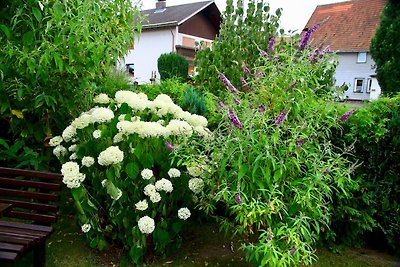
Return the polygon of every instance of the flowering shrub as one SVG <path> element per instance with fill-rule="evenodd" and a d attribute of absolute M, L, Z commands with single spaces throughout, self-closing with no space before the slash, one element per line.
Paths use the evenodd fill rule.
<path fill-rule="evenodd" d="M 63 181 L 70 189 L 76 205 L 77 215 L 83 231 L 89 239 L 91 247 L 103 249 L 107 241 L 112 240 L 122 242 L 135 263 L 141 262 L 146 255 L 167 253 L 177 248 L 184 222 L 190 218 L 193 199 L 202 189 L 204 182 L 198 177 L 190 179 L 190 173 L 194 173 L 193 177 L 197 176 L 192 166 L 182 170 L 175 168 L 172 164 L 169 155 L 182 141 L 209 138 L 210 134 L 207 128 L 207 121 L 204 117 L 184 111 L 166 95 L 158 95 L 152 102 L 145 94 L 128 91 L 117 91 L 114 99 L 104 94 L 97 95 L 94 100 L 99 105 L 82 114 L 66 127 L 61 136 L 53 137 L 50 141 L 55 156 L 63 163 L 62 167 Z"/>
<path fill-rule="evenodd" d="M 242 247 L 246 252 L 246 259 L 258 266 L 296 266 L 300 264 L 309 264 L 316 259 L 313 247 L 322 235 L 332 239 L 336 234 L 330 229 L 336 200 L 343 204 L 359 187 L 359 181 L 351 178 L 350 174 L 355 166 L 342 156 L 349 152 L 338 148 L 331 143 L 331 129 L 340 129 L 355 111 L 340 107 L 333 102 L 332 86 L 328 83 L 330 75 L 334 69 L 334 61 L 326 49 L 319 51 L 310 50 L 309 43 L 311 32 L 307 32 L 301 40 L 294 39 L 276 44 L 268 43 L 268 52 L 259 49 L 258 67 L 248 68 L 244 61 L 242 65 L 243 70 L 240 84 L 233 82 L 240 77 L 229 77 L 224 74 L 224 69 L 219 70 L 220 84 L 225 86 L 228 97 L 219 101 L 220 111 L 225 119 L 220 125 L 213 141 L 209 146 L 210 151 L 205 161 L 212 174 L 211 179 L 204 179 L 204 192 L 200 196 L 201 209 L 212 212 L 216 206 L 228 208 L 221 213 L 222 228 L 231 228 L 234 232 L 243 236 L 246 241 Z M 360 219 L 362 214 L 353 212 L 344 205 L 340 207 L 344 215 L 356 220 Z M 362 219 L 364 230 L 371 226 L 370 221 Z M 190 153 L 191 147 L 181 148 L 183 155 Z"/>

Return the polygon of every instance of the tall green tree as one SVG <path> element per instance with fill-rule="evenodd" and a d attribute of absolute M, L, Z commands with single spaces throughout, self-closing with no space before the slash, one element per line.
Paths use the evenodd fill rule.
<path fill-rule="evenodd" d="M 127 52 L 140 28 L 139 11 L 130 1 L 120 0 L 2 0 L 0 6 L 0 138 L 12 144 L 18 139 L 33 147 L 43 148 L 43 141 L 54 134 L 58 134 L 65 126 L 67 122 L 89 104 L 95 89 L 113 70 L 118 59 Z"/>
<path fill-rule="evenodd" d="M 380 25 L 371 43 L 371 54 L 377 65 L 377 78 L 382 89 L 385 95 L 390 95 L 400 91 L 400 44 L 400 2 L 397 0 L 390 0 L 384 9 L 381 19 Z"/>

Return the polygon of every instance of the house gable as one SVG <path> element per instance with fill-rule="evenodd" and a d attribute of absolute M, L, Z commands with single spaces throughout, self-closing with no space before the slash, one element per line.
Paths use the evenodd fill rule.
<path fill-rule="evenodd" d="M 200 37 L 205 39 L 214 40 L 219 31 L 220 21 L 220 14 L 211 7 L 213 6 L 209 6 L 209 7 L 185 21 L 179 26 L 179 32 L 185 34 Z"/>
<path fill-rule="evenodd" d="M 369 51 L 370 44 L 378 26 L 380 21 L 380 14 L 388 0 L 353 0 L 344 2 L 317 6 L 305 28 L 311 28 L 315 23 L 319 25 L 317 30 L 313 35 L 312 45 L 316 47 L 320 45 L 326 46 L 330 44 L 332 51 L 349 52 Z"/>

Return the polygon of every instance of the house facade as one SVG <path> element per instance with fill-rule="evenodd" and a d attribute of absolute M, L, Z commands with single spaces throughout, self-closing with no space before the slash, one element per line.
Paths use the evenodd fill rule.
<path fill-rule="evenodd" d="M 159 81 L 159 76 L 157 65 L 157 60 L 161 54 L 166 53 L 175 52 L 185 57 L 189 62 L 189 75 L 194 69 L 193 62 L 196 50 L 196 44 L 200 43 L 205 46 L 211 46 L 212 42 L 218 34 L 221 21 L 221 14 L 214 1 L 207 1 L 175 6 L 167 6 L 167 2 L 158 0 L 154 9 L 144 10 L 141 13 L 145 21 L 142 26 L 142 32 L 136 41 L 134 46 L 120 62 L 120 68 L 125 69 L 130 73 L 132 79 L 137 83 L 141 84 Z"/>
<path fill-rule="evenodd" d="M 371 41 L 375 33 L 380 21 L 380 14 L 388 0 L 352 0 L 344 2 L 317 6 L 314 12 L 308 22 L 305 28 L 309 28 L 316 24 L 319 26 L 313 35 L 312 46 L 316 47 L 329 45 L 332 51 L 336 52 L 337 56 L 338 64 L 335 75 L 335 86 L 346 86 L 347 89 L 344 94 L 343 98 L 350 100 L 373 100 L 378 98 L 382 91 L 376 78 L 376 65 L 369 51 Z"/>

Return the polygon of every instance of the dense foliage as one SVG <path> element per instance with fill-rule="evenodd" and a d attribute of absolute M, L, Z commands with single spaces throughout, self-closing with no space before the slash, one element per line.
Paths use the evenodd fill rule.
<path fill-rule="evenodd" d="M 6 0 L 0 2 L 0 80 L 0 122 L 1 128 L 0 137 L 11 146 L 19 139 L 26 147 L 30 147 L 41 156 L 44 140 L 48 142 L 53 133 L 61 130 L 72 117 L 78 115 L 80 109 L 88 107 L 95 92 L 113 69 L 116 62 L 132 44 L 135 36 L 140 28 L 138 23 L 139 11 L 128 1 L 119 0 L 111 1 L 96 0 L 46 1 L 32 0 L 26 1 L 20 0 L 14 1 Z"/>
<path fill-rule="evenodd" d="M 344 157 L 348 151 L 333 146 L 331 128 L 340 128 L 347 120 L 353 111 L 338 107 L 333 101 L 332 86 L 319 74 L 334 71 L 334 61 L 327 51 L 308 49 L 308 42 L 312 33 L 310 29 L 298 43 L 296 39 L 278 44 L 265 56 L 262 52 L 256 60 L 260 62 L 258 67 L 253 71 L 243 68 L 241 75 L 243 84 L 247 86 L 246 92 L 239 92 L 230 80 L 230 76 L 224 75 L 225 69 L 220 69 L 219 77 L 230 93 L 225 100 L 219 102 L 220 112 L 225 116 L 216 132 L 212 143 L 206 145 L 204 156 L 198 159 L 198 164 L 208 171 L 203 174 L 209 191 L 203 193 L 200 208 L 212 212 L 216 206 L 222 206 L 228 214 L 220 217 L 222 226 L 248 238 L 243 246 L 248 260 L 259 266 L 287 266 L 311 263 L 315 258 L 313 247 L 322 236 L 331 237 L 335 235 L 330 228 L 335 207 L 334 199 L 349 200 L 352 194 L 358 190 L 360 181 L 352 178 L 353 164 Z M 199 149 L 189 146 L 178 149 L 185 156 Z M 362 227 L 367 228 L 371 226 L 367 221 Z M 349 215 L 345 209 L 342 214 Z"/>
<path fill-rule="evenodd" d="M 371 53 L 376 65 L 377 78 L 384 94 L 388 96 L 400 91 L 400 63 L 398 59 L 400 58 L 400 51 L 399 47 L 400 39 L 400 2 L 396 0 L 390 0 L 384 8 L 380 24 L 372 41 L 371 46 Z"/>
<path fill-rule="evenodd" d="M 158 70 L 160 74 L 160 79 L 162 80 L 166 80 L 172 78 L 176 78 L 181 80 L 182 81 L 186 81 L 186 80 L 188 76 L 188 70 L 189 64 L 187 60 L 182 56 L 176 53 L 172 52 L 171 53 L 163 54 L 158 58 L 157 67 L 158 65 Z"/>
<path fill-rule="evenodd" d="M 204 117 L 190 114 L 174 104 L 168 96 L 163 94 L 159 95 L 151 102 L 144 93 L 137 94 L 131 91 L 117 91 L 113 100 L 105 94 L 100 94 L 95 99 L 97 106 L 79 116 L 63 131 L 62 136 L 53 137 L 49 144 L 54 147 L 54 153 L 63 164 L 61 170 L 63 181 L 70 190 L 75 201 L 78 219 L 93 248 L 104 249 L 108 240 L 122 243 L 128 252 L 133 262 L 140 263 L 145 258 L 150 261 L 152 253 L 163 255 L 176 251 L 179 246 L 184 223 L 191 215 L 194 197 L 202 191 L 203 183 L 195 166 L 188 164 L 178 170 L 173 166 L 169 156 L 170 152 L 184 140 L 200 138 L 208 138 L 210 134 L 207 128 L 207 121 Z"/>
<path fill-rule="evenodd" d="M 344 142 L 345 145 L 353 148 L 352 155 L 348 158 L 354 162 L 358 161 L 360 165 L 356 170 L 354 175 L 362 181 L 361 186 L 361 191 L 358 198 L 353 198 L 353 204 L 356 212 L 366 212 L 374 217 L 377 223 L 377 232 L 382 232 L 393 251 L 398 253 L 399 249 L 400 231 L 400 180 L 399 176 L 400 170 L 400 134 L 399 130 L 400 122 L 400 95 L 392 98 L 383 98 L 371 103 L 364 107 L 358 109 L 349 121 L 344 128 L 344 138 L 334 140 L 334 142 Z M 351 216 L 342 221 L 342 227 L 359 227 L 361 224 L 359 220 L 349 220 Z"/>

